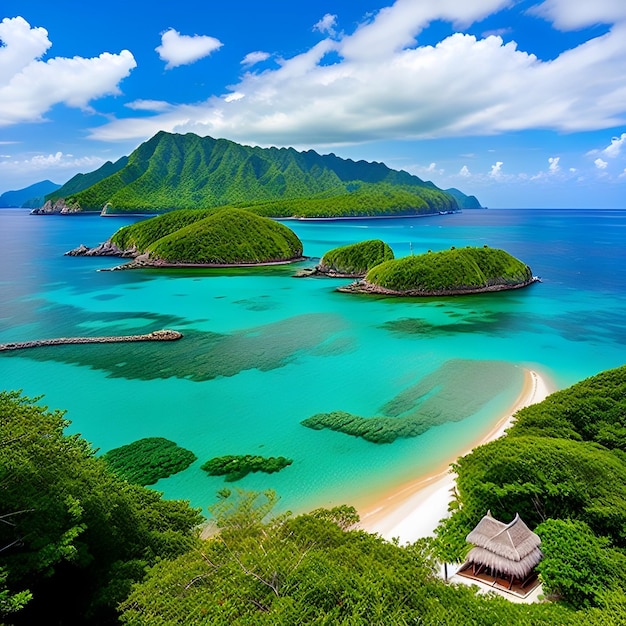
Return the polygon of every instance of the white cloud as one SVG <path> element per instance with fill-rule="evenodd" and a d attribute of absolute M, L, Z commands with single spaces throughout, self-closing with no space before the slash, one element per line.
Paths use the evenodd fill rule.
<path fill-rule="evenodd" d="M 262 62 L 266 60 L 271 56 L 269 53 L 261 51 L 255 51 L 247 54 L 241 62 L 244 67 L 250 67 L 258 63 Z"/>
<path fill-rule="evenodd" d="M 335 27 L 336 23 L 337 16 L 332 14 L 326 13 L 313 27 L 313 31 L 318 31 L 324 34 L 325 33 L 332 37 L 336 35 Z"/>
<path fill-rule="evenodd" d="M 560 157 L 549 157 L 548 160 L 549 166 L 549 170 L 551 173 L 555 173 L 559 171 L 560 169 L 559 163 L 560 159 Z"/>
<path fill-rule="evenodd" d="M 466 178 L 471 177 L 471 173 L 469 169 L 466 165 L 463 165 L 460 170 L 459 173 L 459 175 Z"/>
<path fill-rule="evenodd" d="M 118 83 L 137 65 L 130 51 L 124 50 L 118 54 L 104 53 L 94 58 L 84 58 L 76 56 L 72 58 L 55 57 L 45 61 L 39 60 L 51 44 L 44 29 L 31 27 L 22 17 L 11 19 L 4 19 L 0 25 L 0 40 L 5 43 L 0 49 L 0 127 L 22 122 L 41 121 L 45 112 L 60 102 L 72 107 L 87 108 L 90 101 L 106 95 L 119 93 Z"/>
<path fill-rule="evenodd" d="M 140 99 L 126 104 L 127 107 L 133 110 L 147 111 L 156 112 L 160 112 L 169 110 L 173 107 L 167 102 L 163 101 Z"/>
<path fill-rule="evenodd" d="M 610 158 L 616 158 L 620 153 L 622 148 L 626 141 L 626 133 L 622 133 L 620 137 L 613 137 L 611 140 L 611 144 L 602 151 L 604 155 Z"/>
<path fill-rule="evenodd" d="M 155 117 L 114 121 L 94 130 L 91 136 L 102 139 L 145 139 L 159 130 L 193 132 L 263 145 L 326 146 L 381 140 L 469 136 L 537 129 L 570 132 L 612 128 L 626 122 L 626 45 L 626 23 L 615 25 L 607 34 L 587 41 L 547 62 L 493 35 L 482 39 L 458 32 L 432 47 L 416 44 L 416 36 L 434 20 L 446 20 L 459 28 L 512 4 L 512 0 L 441 0 L 437 3 L 399 0 L 381 11 L 351 34 L 324 40 L 302 54 L 280 61 L 278 68 L 258 74 L 248 72 L 230 89 L 247 97 L 237 100 L 214 96 L 197 105 L 182 105 Z M 340 59 L 332 64 L 324 64 L 324 55 L 334 52 Z"/>
<path fill-rule="evenodd" d="M 622 0 L 597 0 L 589 1 L 555 0 L 545 0 L 544 2 L 530 9 L 530 13 L 540 16 L 554 23 L 556 27 L 562 30 L 575 30 L 599 24 L 612 24 L 622 21 L 626 21 L 626 3 Z"/>
<path fill-rule="evenodd" d="M 491 169 L 489 175 L 489 176 L 496 179 L 500 178 L 502 174 L 502 167 L 504 163 L 500 161 L 498 161 L 493 165 L 492 164 Z"/>
<path fill-rule="evenodd" d="M 227 102 L 233 102 L 241 99 L 245 97 L 245 94 L 244 94 L 240 92 L 233 92 L 229 94 L 228 94 L 224 97 L 224 101 Z"/>
<path fill-rule="evenodd" d="M 593 161 L 595 165 L 598 169 L 602 170 L 606 169 L 608 165 L 608 162 L 600 158 L 598 158 Z"/>
<path fill-rule="evenodd" d="M 192 36 L 182 35 L 175 29 L 171 28 L 163 33 L 161 39 L 161 45 L 155 49 L 158 53 L 160 58 L 166 62 L 166 69 L 171 69 L 183 65 L 191 64 L 209 55 L 224 45 L 219 40 L 213 37 L 196 35 Z"/>
<path fill-rule="evenodd" d="M 84 171 L 91 171 L 102 165 L 106 161 L 100 157 L 92 157 L 88 156 L 78 158 L 72 155 L 59 151 L 53 154 L 38 154 L 29 158 L 8 160 L 0 163 L 3 172 L 10 171 L 14 171 L 22 175 L 24 171 L 31 172 L 43 170 L 53 170 L 84 169 Z"/>

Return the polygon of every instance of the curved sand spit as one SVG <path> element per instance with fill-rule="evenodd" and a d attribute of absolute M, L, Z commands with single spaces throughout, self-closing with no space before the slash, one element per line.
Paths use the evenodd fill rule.
<path fill-rule="evenodd" d="M 448 515 L 448 508 L 455 486 L 455 475 L 450 468 L 450 464 L 456 460 L 451 458 L 448 464 L 430 474 L 402 486 L 387 494 L 371 505 L 359 510 L 361 518 L 360 527 L 370 532 L 379 534 L 389 540 L 396 537 L 403 543 L 412 542 L 422 537 L 432 536 L 439 520 Z M 503 436 L 512 423 L 514 414 L 523 407 L 540 402 L 556 389 L 553 384 L 533 370 L 525 370 L 525 381 L 523 389 L 515 403 L 497 423 L 489 433 L 476 441 L 464 454 L 468 453 L 473 448 Z"/>

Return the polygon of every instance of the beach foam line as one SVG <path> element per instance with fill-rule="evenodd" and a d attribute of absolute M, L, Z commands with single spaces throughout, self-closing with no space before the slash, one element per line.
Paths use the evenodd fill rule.
<path fill-rule="evenodd" d="M 456 476 L 451 470 L 450 465 L 457 459 L 452 459 L 444 466 L 436 469 L 431 473 L 414 480 L 396 489 L 375 502 L 370 506 L 359 511 L 361 518 L 360 527 L 369 532 L 379 534 L 387 540 L 398 538 L 401 544 L 411 542 L 423 537 L 433 536 L 435 529 L 441 520 L 448 515 L 448 506 L 452 500 L 456 484 Z M 542 401 L 555 390 L 556 386 L 535 370 L 524 369 L 525 378 L 523 389 L 514 403 L 488 433 L 476 440 L 462 456 L 470 452 L 473 448 L 503 436 L 512 423 L 514 414 L 522 408 Z"/>

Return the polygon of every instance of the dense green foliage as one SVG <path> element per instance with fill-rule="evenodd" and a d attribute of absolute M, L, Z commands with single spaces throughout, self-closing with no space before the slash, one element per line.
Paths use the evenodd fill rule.
<path fill-rule="evenodd" d="M 279 471 L 292 464 L 293 460 L 281 456 L 277 457 L 266 457 L 255 455 L 224 455 L 226 456 L 215 457 L 204 463 L 200 468 L 204 470 L 210 475 L 219 476 L 225 476 L 226 481 L 231 482 L 237 481 L 252 472 L 274 473 Z"/>
<path fill-rule="evenodd" d="M 623 427 L 626 380 L 626 366 L 597 375 L 550 396 L 544 402 L 518 411 L 516 424 L 504 438 L 479 447 L 456 464 L 458 500 L 453 507 L 453 515 L 439 527 L 439 552 L 449 558 L 462 558 L 468 548 L 464 538 L 489 508 L 497 519 L 511 520 L 517 511 L 530 527 L 538 526 L 536 531 L 546 543 L 547 561 L 539 567 L 546 588 L 561 595 L 576 608 L 594 604 L 605 606 L 609 596 L 611 603 L 625 603 L 613 594 L 605 597 L 604 592 L 623 585 L 624 550 L 626 546 L 626 456 L 618 445 Z M 571 569 L 580 568 L 576 575 Z M 616 574 L 619 565 L 622 573 Z"/>
<path fill-rule="evenodd" d="M 320 216 L 433 213 L 459 208 L 455 197 L 406 172 L 392 170 L 381 163 L 356 162 L 339 158 L 334 155 L 320 155 L 313 151 L 299 152 L 291 148 L 264 148 L 244 146 L 227 140 L 189 134 L 183 135 L 161 132 L 139 146 L 129 157 L 125 166 L 87 188 L 64 195 L 69 204 L 77 203 L 86 210 L 100 209 L 106 205 L 110 212 L 150 212 L 186 208 L 208 208 L 229 205 L 244 207 L 278 201 L 276 206 L 267 205 L 257 207 L 262 214 L 274 216 Z"/>
<path fill-rule="evenodd" d="M 544 592 L 561 598 L 573 606 L 578 607 L 604 604 L 607 593 L 626 589 L 626 554 L 622 551 L 611 548 L 609 540 L 592 532 L 588 525 L 583 522 L 566 519 L 549 519 L 536 528 L 542 539 L 542 548 L 544 558 L 537 567 L 544 581 Z"/>
<path fill-rule="evenodd" d="M 31 592 L 34 598 L 13 618 L 16 623 L 35 624 L 108 623 L 113 617 L 116 604 L 125 597 L 132 582 L 141 579 L 145 567 L 160 558 L 174 557 L 189 549 L 194 536 L 192 531 L 202 518 L 184 502 L 161 500 L 160 494 L 122 480 L 113 474 L 103 460 L 96 458 L 88 443 L 77 435 L 64 435 L 67 422 L 60 411 L 50 411 L 15 392 L 0 392 L 0 521 L 0 544 L 7 588 L 0 598 L 6 610 L 6 591 L 10 601 L 24 601 L 24 592 Z"/>
<path fill-rule="evenodd" d="M 485 599 L 466 586 L 448 586 L 436 576 L 423 543 L 402 547 L 350 526 L 358 517 L 353 509 L 342 507 L 293 517 L 286 515 L 267 520 L 275 500 L 273 493 L 253 494 L 241 492 L 225 496 L 212 510 L 221 532 L 186 554 L 172 561 L 164 561 L 152 567 L 145 581 L 137 585 L 122 606 L 122 621 L 133 626 L 176 624 L 223 626 L 240 625 L 258 626 L 333 625 L 369 626 L 373 624 L 396 626 L 413 624 L 452 626 L 471 624 L 478 626 L 510 624 L 520 625 L 574 624 L 574 613 L 558 606 L 528 606 L 512 604 L 502 598 Z"/>
<path fill-rule="evenodd" d="M 552 394 L 544 402 L 526 408 L 518 414 L 516 422 L 510 432 L 513 437 L 522 434 L 595 442 L 609 449 L 626 452 L 626 377 L 624 367 L 603 372 L 569 388 Z"/>
<path fill-rule="evenodd" d="M 496 285 L 514 285 L 529 281 L 532 277 L 530 268 L 522 262 L 504 251 L 499 249 L 467 247 L 406 257 L 385 262 L 369 270 L 366 276 L 366 282 L 392 291 L 428 293 L 484 288 Z"/>
<path fill-rule="evenodd" d="M 268 218 L 262 217 L 240 209 L 226 208 L 163 237 L 148 246 L 147 250 L 153 258 L 161 259 L 168 262 L 178 262 L 212 264 L 258 263 L 291 260 L 302 256 L 302 244 L 297 235 L 286 226 Z"/>
<path fill-rule="evenodd" d="M 141 439 L 126 445 L 110 450 L 102 457 L 115 473 L 130 482 L 144 486 L 154 484 L 160 479 L 182 471 L 198 458 L 190 451 L 165 438 L 152 437 Z"/>
<path fill-rule="evenodd" d="M 51 200 L 53 201 L 60 198 L 67 198 L 86 189 L 121 170 L 128 163 L 128 157 L 122 157 L 114 163 L 108 161 L 95 171 L 88 173 L 78 173 L 63 185 L 45 196 L 46 201 Z M 92 208 L 103 208 L 101 207 L 89 207 Z"/>
<path fill-rule="evenodd" d="M 182 209 L 134 223 L 121 228 L 112 235 L 111 241 L 123 250 L 134 248 L 143 253 L 149 245 L 164 237 L 173 233 L 188 225 L 203 219 L 216 211 L 212 210 L 186 210 Z"/>
<path fill-rule="evenodd" d="M 282 199 L 246 206 L 248 209 L 263 215 L 282 218 L 296 217 L 303 218 L 321 218 L 383 216 L 426 215 L 444 211 L 456 210 L 457 206 L 450 196 L 443 194 L 440 190 L 428 187 L 401 185 L 396 185 L 384 182 L 372 183 L 353 182 L 336 192 L 328 192 L 308 197 Z"/>
<path fill-rule="evenodd" d="M 219 209 L 199 210 L 178 210 L 121 228 L 111 237 L 111 241 L 122 249 L 136 248 L 138 252 L 149 252 L 152 259 L 158 259 L 172 263 L 223 264 L 259 263 L 291 260 L 302 256 L 302 243 L 292 230 L 283 224 L 241 209 L 228 207 Z"/>
<path fill-rule="evenodd" d="M 326 272 L 334 272 L 342 274 L 359 275 L 364 275 L 371 268 L 383 262 L 394 258 L 394 254 L 389 245 L 380 240 L 369 240 L 336 248 L 325 253 L 320 262 L 320 270 Z"/>

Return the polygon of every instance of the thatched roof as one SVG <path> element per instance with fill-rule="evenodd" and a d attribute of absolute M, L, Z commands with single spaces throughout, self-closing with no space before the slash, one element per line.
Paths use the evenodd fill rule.
<path fill-rule="evenodd" d="M 514 576 L 521 579 L 525 578 L 539 562 L 543 556 L 539 547 L 541 543 L 539 536 L 532 532 L 517 514 L 508 525 L 492 517 L 489 510 L 473 531 L 466 536 L 467 541 L 475 546 L 468 554 L 467 561 L 471 563 L 482 564 L 509 576 Z"/>

